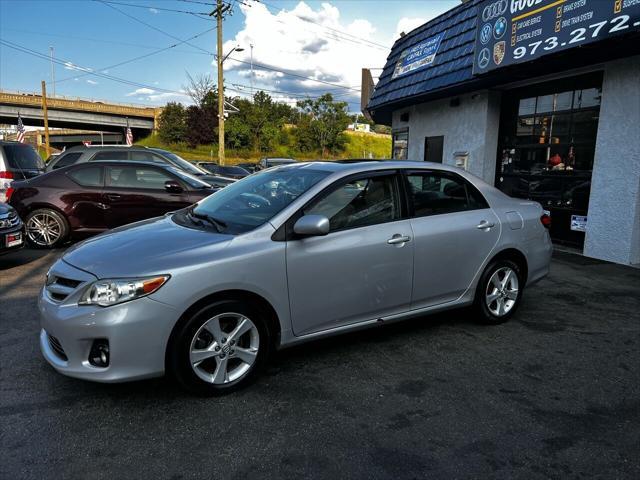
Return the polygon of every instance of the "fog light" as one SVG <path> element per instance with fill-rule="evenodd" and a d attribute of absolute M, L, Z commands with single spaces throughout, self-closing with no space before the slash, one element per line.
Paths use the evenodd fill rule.
<path fill-rule="evenodd" d="M 94 366 L 104 368 L 109 365 L 109 345 L 108 340 L 104 339 L 98 339 L 93 342 L 90 352 L 89 357 L 89 363 Z"/>

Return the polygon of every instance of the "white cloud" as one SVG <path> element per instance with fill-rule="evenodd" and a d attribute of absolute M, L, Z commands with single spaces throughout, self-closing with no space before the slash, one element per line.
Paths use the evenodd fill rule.
<path fill-rule="evenodd" d="M 68 62 L 64 62 L 64 68 L 68 70 L 77 71 L 91 72 L 94 71 L 90 68 L 87 68 L 79 66 L 76 65 L 71 62 L 67 61 Z"/>
<path fill-rule="evenodd" d="M 154 14 L 157 14 L 158 12 L 158 10 L 154 8 L 149 8 L 149 11 Z"/>
<path fill-rule="evenodd" d="M 99 82 L 89 79 L 87 79 L 86 82 L 91 85 L 97 85 L 98 83 Z"/>
<path fill-rule="evenodd" d="M 248 85 L 250 80 L 250 44 L 253 44 L 254 78 L 256 89 L 263 88 L 288 92 L 293 95 L 282 95 L 291 101 L 297 92 L 315 96 L 330 91 L 341 100 L 358 102 L 361 77 L 361 68 L 366 67 L 383 67 L 389 49 L 375 47 L 367 42 L 383 44 L 390 43 L 389 39 L 381 39 L 374 26 L 367 19 L 357 19 L 348 23 L 341 20 L 339 8 L 328 3 L 322 3 L 316 10 L 301 0 L 292 10 L 282 10 L 272 14 L 263 3 L 251 2 L 251 7 L 240 5 L 245 18 L 244 26 L 232 40 L 225 42 L 224 51 L 228 52 L 238 44 L 244 48 L 244 52 L 235 52 L 230 56 L 248 63 L 244 64 L 228 60 L 225 64 L 225 70 L 234 70 L 243 78 L 242 83 Z M 334 86 L 278 73 L 260 68 L 254 63 L 266 65 L 302 76 L 353 88 L 353 90 L 338 88 Z M 354 36 L 353 41 L 345 40 L 346 35 L 337 31 Z M 306 18 L 311 22 L 302 20 L 298 17 Z"/>
<path fill-rule="evenodd" d="M 429 19 L 422 18 L 416 17 L 402 17 L 398 22 L 394 36 L 395 39 L 399 38 L 402 31 L 406 34 L 427 22 Z"/>
<path fill-rule="evenodd" d="M 150 95 L 155 93 L 155 90 L 148 88 L 139 88 L 135 90 L 135 91 L 127 93 L 126 96 L 146 95 Z"/>
<path fill-rule="evenodd" d="M 145 102 L 158 103 L 162 104 L 173 101 L 185 103 L 190 103 L 190 98 L 186 93 L 181 90 L 177 92 L 159 92 L 150 88 L 143 87 L 135 90 L 124 95 L 127 97 L 136 97 L 136 101 Z"/>

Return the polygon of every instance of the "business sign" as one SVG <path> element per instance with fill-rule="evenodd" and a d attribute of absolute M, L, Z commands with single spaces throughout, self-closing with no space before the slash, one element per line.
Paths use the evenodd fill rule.
<path fill-rule="evenodd" d="M 446 32 L 440 33 L 409 48 L 404 50 L 401 54 L 397 62 L 392 78 L 394 78 L 423 67 L 431 65 L 434 61 L 441 42 Z"/>
<path fill-rule="evenodd" d="M 473 74 L 480 74 L 505 66 L 529 61 L 545 55 L 598 41 L 616 35 L 640 30 L 640 0 L 487 0 L 479 5 L 473 70 Z"/>
<path fill-rule="evenodd" d="M 587 216 L 572 215 L 571 217 L 570 230 L 574 231 L 585 232 L 586 232 L 587 220 Z"/>

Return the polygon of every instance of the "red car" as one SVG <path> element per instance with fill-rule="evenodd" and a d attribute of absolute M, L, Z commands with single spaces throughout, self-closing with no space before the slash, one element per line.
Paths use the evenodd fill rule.
<path fill-rule="evenodd" d="M 55 248 L 70 238 L 81 238 L 129 223 L 162 215 L 188 206 L 219 190 L 206 183 L 171 166 L 139 162 L 105 161 L 78 164 L 56 170 L 31 179 L 12 183 L 12 192 L 9 202 L 25 221 L 27 238 L 31 245 L 41 248 Z"/>

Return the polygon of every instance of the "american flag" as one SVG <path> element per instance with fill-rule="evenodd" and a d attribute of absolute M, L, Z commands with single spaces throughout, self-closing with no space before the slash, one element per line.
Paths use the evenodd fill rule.
<path fill-rule="evenodd" d="M 126 143 L 128 146 L 132 146 L 133 142 L 133 137 L 132 132 L 130 128 L 127 119 L 127 126 L 125 135 L 126 139 Z"/>
<path fill-rule="evenodd" d="M 17 141 L 21 143 L 25 143 L 25 130 L 20 114 L 18 114 L 17 131 Z"/>

